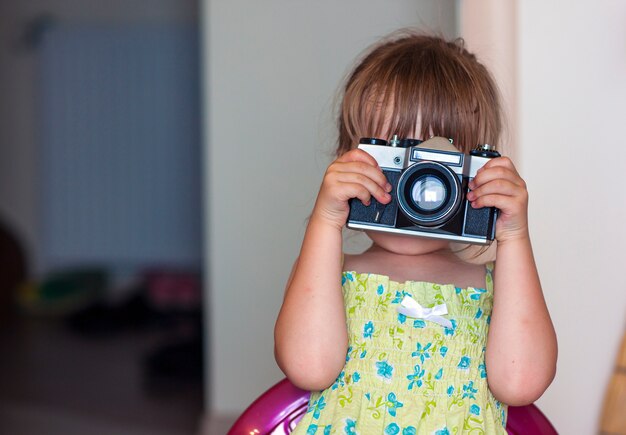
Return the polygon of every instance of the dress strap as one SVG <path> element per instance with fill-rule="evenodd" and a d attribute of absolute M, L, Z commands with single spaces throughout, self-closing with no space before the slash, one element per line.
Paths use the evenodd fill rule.
<path fill-rule="evenodd" d="M 486 290 L 490 292 L 493 292 L 493 271 L 495 266 L 494 262 L 489 262 L 485 264 L 486 274 L 485 281 L 486 279 Z"/>

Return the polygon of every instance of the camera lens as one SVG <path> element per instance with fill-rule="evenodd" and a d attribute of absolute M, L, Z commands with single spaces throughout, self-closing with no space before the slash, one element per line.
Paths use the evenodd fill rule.
<path fill-rule="evenodd" d="M 430 161 L 423 161 L 412 165 L 403 172 L 399 180 L 397 189 L 398 203 L 403 213 L 416 224 L 421 226 L 434 227 L 442 225 L 454 216 L 461 203 L 461 188 L 459 178 L 447 167 L 439 163 Z"/>
<path fill-rule="evenodd" d="M 412 188 L 411 198 L 416 207 L 422 210 L 429 212 L 440 208 L 443 204 L 446 198 L 447 191 L 443 182 L 437 177 L 430 175 L 424 175 L 415 181 Z"/>

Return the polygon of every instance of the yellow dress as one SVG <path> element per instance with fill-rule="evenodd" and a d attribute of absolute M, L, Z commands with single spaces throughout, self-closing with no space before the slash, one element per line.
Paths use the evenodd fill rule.
<path fill-rule="evenodd" d="M 317 434 L 406 435 L 429 434 L 441 435 L 464 434 L 506 434 L 507 407 L 495 399 L 488 388 L 485 361 L 485 348 L 493 301 L 492 265 L 487 265 L 486 288 L 465 288 L 421 282 L 397 283 L 382 275 L 343 272 L 342 287 L 346 309 L 349 343 L 345 366 L 332 386 L 321 392 L 312 392 L 307 411 L 293 434 Z M 406 305 L 407 299 L 425 308 L 446 307 L 448 314 L 428 317 L 423 312 L 412 317 L 397 307 Z"/>

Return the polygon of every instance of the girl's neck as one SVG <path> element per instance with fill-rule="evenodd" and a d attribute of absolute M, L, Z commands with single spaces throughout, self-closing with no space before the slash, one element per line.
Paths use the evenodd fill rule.
<path fill-rule="evenodd" d="M 454 284 L 461 287 L 484 287 L 484 267 L 470 264 L 465 262 L 460 258 L 447 246 L 441 246 L 436 249 L 425 249 L 421 251 L 414 249 L 409 253 L 399 252 L 395 249 L 388 249 L 375 242 L 370 248 L 360 255 L 349 255 L 344 258 L 344 270 L 352 271 L 360 273 L 371 273 L 386 276 L 396 282 L 417 281 L 431 282 L 445 284 Z"/>

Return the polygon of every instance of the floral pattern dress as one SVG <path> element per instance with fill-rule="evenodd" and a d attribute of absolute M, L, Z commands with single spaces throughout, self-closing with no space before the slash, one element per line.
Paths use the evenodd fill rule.
<path fill-rule="evenodd" d="M 447 435 L 458 434 L 506 434 L 507 407 L 495 399 L 488 388 L 485 361 L 486 342 L 493 301 L 492 265 L 488 264 L 485 288 L 459 288 L 454 286 L 412 281 L 401 284 L 381 275 L 343 272 L 342 287 L 346 309 L 349 343 L 345 366 L 332 386 L 323 391 L 312 393 L 306 413 L 293 433 L 301 435 L 354 434 L 416 435 L 421 434 Z M 420 318 L 415 318 L 399 313 L 398 307 L 407 295 L 425 308 L 445 304 L 447 311 L 448 326 Z"/>

